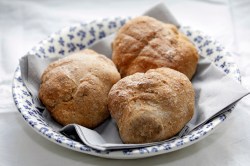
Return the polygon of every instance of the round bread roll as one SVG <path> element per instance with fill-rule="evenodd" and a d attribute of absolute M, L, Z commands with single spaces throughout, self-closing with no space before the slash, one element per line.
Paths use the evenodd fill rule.
<path fill-rule="evenodd" d="M 190 80 L 195 72 L 198 60 L 198 54 L 196 49 L 192 43 L 188 39 L 184 34 L 180 33 L 174 25 L 170 24 L 166 24 L 155 19 L 150 17 L 144 16 L 140 16 L 130 21 L 123 26 L 118 32 L 114 41 L 112 45 L 113 50 L 112 59 L 119 71 L 122 77 L 128 76 L 137 72 L 145 72 L 150 69 L 153 69 L 161 67 L 168 67 L 178 71 L 186 75 Z"/>
<path fill-rule="evenodd" d="M 91 50 L 85 50 L 73 54 L 52 63 L 48 67 L 44 72 L 41 79 L 42 80 L 39 92 L 39 98 L 56 121 L 63 125 L 74 123 L 90 128 L 95 128 L 107 118 L 110 116 L 109 112 L 107 108 L 108 100 L 108 94 L 112 86 L 120 79 L 120 75 L 112 61 L 104 56 Z"/>
<path fill-rule="evenodd" d="M 193 116 L 195 95 L 194 90 L 190 81 L 184 74 L 169 68 L 150 69 L 145 73 L 137 73 L 126 77 L 118 81 L 111 89 L 109 93 L 108 106 L 112 117 L 118 125 L 120 136 L 124 143 L 145 143 L 161 141 L 165 140 L 177 134 Z"/>

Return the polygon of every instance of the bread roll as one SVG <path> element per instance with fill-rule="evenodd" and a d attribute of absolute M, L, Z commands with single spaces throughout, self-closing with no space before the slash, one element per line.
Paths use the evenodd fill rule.
<path fill-rule="evenodd" d="M 177 134 L 193 116 L 195 95 L 192 85 L 188 78 L 183 74 L 169 68 L 150 69 L 145 73 L 137 73 L 126 77 L 118 81 L 111 89 L 109 93 L 108 104 L 109 110 L 113 119 L 116 121 L 119 129 L 120 136 L 124 143 L 145 143 L 161 141 L 165 140 Z"/>
<path fill-rule="evenodd" d="M 112 61 L 104 56 L 91 50 L 85 50 L 73 54 L 52 63 L 48 67 L 44 72 L 41 79 L 42 80 L 39 92 L 39 98 L 56 121 L 63 125 L 74 123 L 90 128 L 94 128 L 104 121 L 110 115 L 108 109 L 107 110 L 108 95 L 110 88 L 120 79 L 120 75 Z"/>
<path fill-rule="evenodd" d="M 195 72 L 198 60 L 198 54 L 196 49 L 193 44 L 189 41 L 187 37 L 180 33 L 175 26 L 170 24 L 166 24 L 155 19 L 150 17 L 145 16 L 141 16 L 131 20 L 122 27 L 118 32 L 112 45 L 113 50 L 112 59 L 122 76 L 123 77 L 133 74 L 137 72 L 145 72 L 150 69 L 153 69 L 161 67 L 168 67 L 176 70 L 186 75 L 190 80 Z"/>

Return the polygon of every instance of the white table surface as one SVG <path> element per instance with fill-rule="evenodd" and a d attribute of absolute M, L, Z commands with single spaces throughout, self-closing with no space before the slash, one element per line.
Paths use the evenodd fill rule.
<path fill-rule="evenodd" d="M 0 166 L 23 166 L 34 165 L 38 166 L 47 165 L 69 165 L 73 166 L 86 165 L 139 165 L 201 165 L 205 166 L 212 165 L 220 165 L 241 166 L 249 165 L 250 161 L 250 129 L 249 125 L 250 113 L 250 95 L 239 102 L 229 119 L 209 136 L 193 145 L 178 151 L 150 158 L 135 160 L 113 160 L 96 157 L 73 151 L 62 147 L 51 142 L 39 135 L 29 127 L 19 114 L 13 102 L 11 94 L 11 84 L 14 71 L 18 63 L 18 59 L 26 53 L 31 47 L 46 37 L 51 33 L 71 24 L 96 19 L 100 19 L 105 17 L 126 16 L 133 16 L 138 15 L 157 2 L 153 0 L 136 1 L 132 0 L 123 1 L 109 0 L 94 0 L 90 1 L 76 0 L 65 1 L 59 0 L 50 1 L 6 0 L 0 0 Z M 230 51 L 234 52 L 234 58 L 241 71 L 243 85 L 250 90 L 250 0 L 221 0 L 189 1 L 177 0 L 175 1 L 164 1 L 182 25 L 189 25 L 205 32 L 224 44 Z"/>

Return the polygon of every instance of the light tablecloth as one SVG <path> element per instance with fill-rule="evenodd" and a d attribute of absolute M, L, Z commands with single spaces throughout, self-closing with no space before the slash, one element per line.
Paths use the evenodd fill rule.
<path fill-rule="evenodd" d="M 209 136 L 193 145 L 178 151 L 154 157 L 137 160 L 110 160 L 92 156 L 70 150 L 57 145 L 47 140 L 39 135 L 26 124 L 16 109 L 11 96 L 11 84 L 14 71 L 18 63 L 18 59 L 22 56 L 37 43 L 52 33 L 64 27 L 75 23 L 108 17 L 123 16 L 133 16 L 138 15 L 157 2 L 153 0 L 136 1 L 132 0 L 122 1 L 109 0 L 103 1 L 99 0 L 85 1 L 81 0 L 69 1 L 58 0 L 50 1 L 12 0 L 0 0 L 0 166 L 31 165 L 41 166 L 44 165 L 70 165 L 74 166 L 83 165 L 144 165 L 223 165 L 248 165 L 250 162 L 250 131 L 249 127 L 250 111 L 250 96 L 248 96 L 238 103 L 231 117 Z M 165 3 L 183 25 L 189 25 L 206 33 L 212 36 L 234 53 L 233 57 L 241 70 L 242 78 L 242 83 L 246 88 L 250 89 L 250 39 L 250 1 L 246 0 L 220 0 L 190 1 L 178 0 L 172 1 L 166 0 Z"/>

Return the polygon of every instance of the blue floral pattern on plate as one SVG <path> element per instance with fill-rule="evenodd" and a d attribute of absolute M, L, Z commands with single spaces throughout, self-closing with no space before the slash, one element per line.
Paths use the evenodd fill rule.
<path fill-rule="evenodd" d="M 67 148 L 88 154 L 108 158 L 127 159 L 138 158 L 142 158 L 166 153 L 180 149 L 190 145 L 204 138 L 208 135 L 212 133 L 212 131 L 225 121 L 230 114 L 232 109 L 209 122 L 187 135 L 181 138 L 155 146 L 141 148 L 107 151 L 99 151 L 66 137 L 51 128 L 44 120 L 39 110 L 34 103 L 21 78 L 20 68 L 17 66 L 13 81 L 13 96 L 16 106 L 26 122 L 38 133 L 51 141 Z M 98 21 L 94 21 L 88 24 L 84 24 L 82 23 L 67 27 L 49 36 L 48 39 L 42 41 L 28 52 L 42 58 L 61 56 L 65 56 L 69 54 L 86 48 L 103 38 L 115 32 L 131 18 L 115 18 L 113 19 L 106 19 Z M 182 27 L 181 30 L 196 46 L 200 54 L 209 58 L 217 67 L 230 76 L 240 82 L 241 78 L 239 70 L 234 62 L 230 53 L 226 51 L 224 47 L 210 37 L 199 31 L 196 31 L 189 27 Z"/>

